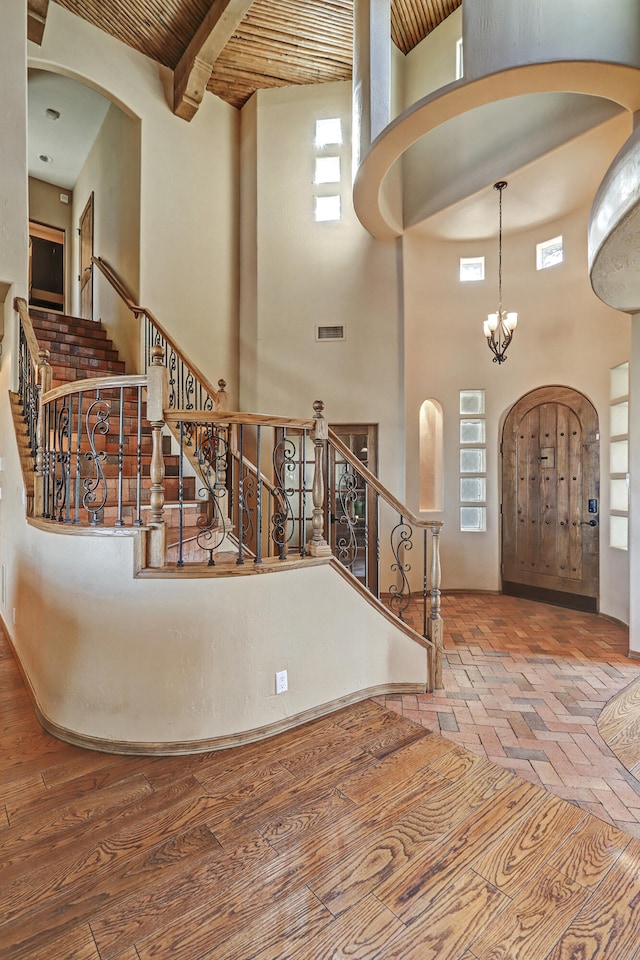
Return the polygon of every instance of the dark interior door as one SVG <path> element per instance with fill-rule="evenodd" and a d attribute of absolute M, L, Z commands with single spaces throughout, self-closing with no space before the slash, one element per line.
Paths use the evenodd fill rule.
<path fill-rule="evenodd" d="M 584 395 L 563 387 L 545 387 L 528 394 L 515 404 L 506 419 L 503 434 L 502 572 L 504 593 L 541 600 L 584 610 L 597 611 L 599 586 L 599 444 L 597 412 Z"/>

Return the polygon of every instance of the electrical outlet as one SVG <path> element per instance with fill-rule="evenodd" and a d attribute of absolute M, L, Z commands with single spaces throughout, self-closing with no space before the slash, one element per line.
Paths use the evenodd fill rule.
<path fill-rule="evenodd" d="M 275 677 L 275 686 L 276 694 L 280 694 L 286 692 L 288 688 L 287 670 L 276 672 Z"/>

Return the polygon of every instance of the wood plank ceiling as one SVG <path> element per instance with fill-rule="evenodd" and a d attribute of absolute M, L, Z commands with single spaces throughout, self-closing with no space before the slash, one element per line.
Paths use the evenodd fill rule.
<path fill-rule="evenodd" d="M 308 84 L 350 79 L 352 67 L 353 15 L 354 0 L 255 0 L 214 62 L 207 84 L 208 90 L 234 106 L 241 107 L 257 89 L 296 84 Z M 213 4 L 211 0 L 55 0 L 59 5 L 174 71 Z M 403 53 L 407 53 L 461 4 L 461 0 L 392 0 L 391 39 Z"/>

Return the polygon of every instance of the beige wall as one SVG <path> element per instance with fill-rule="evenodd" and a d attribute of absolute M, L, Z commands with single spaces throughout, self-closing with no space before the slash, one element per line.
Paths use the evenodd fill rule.
<path fill-rule="evenodd" d="M 34 178 L 29 178 L 28 184 L 29 196 L 29 218 L 39 223 L 55 227 L 65 232 L 64 267 L 65 310 L 70 311 L 74 269 L 77 274 L 77 263 L 74 259 L 73 250 L 72 209 L 72 191 L 45 182 Z M 62 202 L 60 198 L 61 194 L 68 196 L 68 203 Z"/>
<path fill-rule="evenodd" d="M 93 192 L 93 207 L 94 255 L 102 257 L 113 267 L 124 282 L 135 302 L 139 302 L 140 276 L 140 212 L 141 196 L 140 173 L 140 123 L 112 103 L 75 185 L 72 215 L 73 222 L 77 227 L 87 202 Z M 93 277 L 93 319 L 103 323 L 126 364 L 127 373 L 135 373 L 140 371 L 140 324 L 95 267 Z M 76 264 L 80 263 L 79 235 L 74 231 L 73 259 Z M 75 315 L 80 313 L 79 286 L 75 283 L 73 309 Z"/>
<path fill-rule="evenodd" d="M 444 588 L 500 589 L 500 469 L 499 442 L 504 417 L 517 398 L 542 385 L 562 384 L 582 392 L 594 403 L 600 419 L 601 485 L 600 567 L 602 611 L 628 623 L 628 554 L 609 548 L 608 506 L 609 368 L 630 358 L 630 318 L 602 304 L 591 291 L 586 268 L 587 220 L 590 206 L 586 205 L 560 221 L 543 224 L 535 229 L 504 236 L 503 297 L 505 309 L 519 311 L 518 326 L 504 365 L 493 364 L 481 327 L 486 315 L 497 308 L 497 245 L 495 239 L 463 243 L 423 238 L 416 230 L 405 236 L 405 340 L 407 448 L 407 494 L 409 505 L 418 508 L 419 484 L 418 442 L 420 405 L 428 397 L 439 400 L 444 410 L 445 505 L 441 516 L 445 524 L 442 540 Z M 459 394 L 460 389 L 484 389 L 486 402 L 487 450 L 487 530 L 483 533 L 460 533 L 458 516 Z M 535 269 L 535 244 L 562 233 L 564 241 L 565 263 L 542 272 Z M 478 283 L 458 282 L 459 257 L 486 256 L 486 280 Z"/>
<path fill-rule="evenodd" d="M 42 713 L 61 728 L 95 738 L 133 743 L 196 741 L 252 732 L 364 690 L 395 683 L 426 684 L 427 651 L 385 620 L 328 565 L 257 576 L 186 580 L 133 579 L 134 538 L 74 537 L 28 529 L 23 536 L 24 551 L 16 568 L 18 619 L 13 632 Z M 288 671 L 288 693 L 275 695 L 275 672 Z M 75 603 L 67 602 L 72 583 Z"/>
<path fill-rule="evenodd" d="M 189 124 L 173 115 L 169 107 L 172 73 L 54 4 L 50 6 L 42 47 L 28 44 L 30 64 L 41 69 L 50 69 L 76 78 L 100 91 L 140 123 L 140 298 L 144 306 L 149 307 L 208 378 L 215 383 L 220 376 L 228 380 L 232 403 L 237 395 L 238 371 L 237 327 L 238 283 L 238 158 L 239 112 L 211 95 L 206 97 L 195 119 Z"/>
<path fill-rule="evenodd" d="M 243 252 L 241 331 L 242 358 L 241 407 L 290 416 L 310 416 L 314 399 L 323 399 L 329 423 L 371 422 L 380 424 L 380 473 L 395 492 L 403 487 L 402 368 L 402 337 L 398 292 L 400 288 L 398 251 L 395 242 L 379 243 L 370 237 L 355 218 L 351 198 L 350 139 L 351 89 L 347 82 L 259 91 L 243 111 L 243 157 L 254 166 L 243 169 L 243 177 L 252 183 L 251 191 L 243 198 Z M 340 222 L 314 222 L 314 193 L 331 194 L 335 185 L 314 186 L 315 119 L 342 117 L 345 142 L 341 150 L 343 180 L 339 188 L 344 216 Z M 315 342 L 316 325 L 344 325 L 344 342 Z"/>

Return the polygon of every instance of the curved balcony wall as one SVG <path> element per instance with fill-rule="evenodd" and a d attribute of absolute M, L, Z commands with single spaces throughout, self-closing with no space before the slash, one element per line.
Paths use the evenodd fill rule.
<path fill-rule="evenodd" d="M 510 0 L 497 17 L 493 0 L 464 0 L 463 9 L 464 78 L 437 89 L 410 105 L 369 143 L 360 141 L 356 146 L 360 160 L 354 183 L 354 204 L 360 220 L 373 236 L 385 240 L 402 234 L 409 220 L 417 223 L 416 201 L 407 204 L 407 198 L 421 197 L 421 172 L 419 164 L 406 164 L 402 191 L 397 191 L 396 176 L 388 176 L 397 163 L 420 138 L 453 119 L 481 107 L 532 94 L 582 94 L 619 105 L 632 113 L 640 109 L 640 10 L 635 0 L 621 0 L 603 17 L 601 5 L 592 0 L 566 0 L 561 5 L 554 0 L 540 0 L 533 5 L 525 0 Z M 364 41 L 365 33 L 357 34 L 356 59 L 371 65 L 370 90 L 380 89 L 381 81 L 372 71 L 385 69 L 385 61 L 357 49 Z M 523 162 L 514 154 L 512 166 L 509 161 L 510 141 L 496 141 L 505 171 Z M 360 112 L 370 109 L 362 94 L 354 103 Z M 365 137 L 368 123 L 355 124 Z M 544 135 L 544 126 L 536 129 Z"/>
<path fill-rule="evenodd" d="M 596 195 L 591 211 L 589 226 L 589 271 L 594 292 L 609 306 L 628 312 L 640 312 L 640 245 L 637 240 L 640 233 L 640 127 L 638 127 L 618 154 L 608 171 Z"/>

